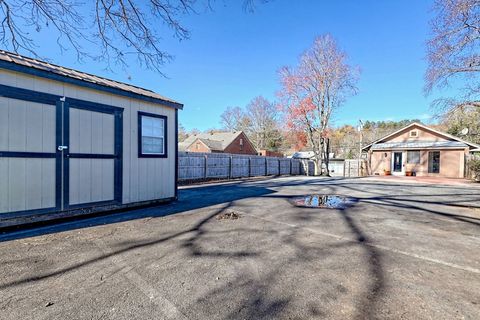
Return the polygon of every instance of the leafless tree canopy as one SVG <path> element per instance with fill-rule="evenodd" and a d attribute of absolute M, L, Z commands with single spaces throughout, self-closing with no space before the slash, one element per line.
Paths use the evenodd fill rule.
<path fill-rule="evenodd" d="M 246 112 L 250 125 L 247 132 L 255 146 L 259 149 L 273 149 L 277 145 L 280 134 L 278 128 L 279 128 L 278 119 L 279 121 L 278 112 L 276 106 L 263 97 L 259 96 L 253 99 L 246 107 Z"/>
<path fill-rule="evenodd" d="M 427 55 L 429 66 L 426 75 L 426 84 L 425 89 L 428 94 L 436 87 L 441 88 L 460 82 L 464 83 L 461 96 L 444 100 L 448 104 L 475 104 L 479 105 L 480 85 L 479 81 L 480 69 L 480 0 L 435 0 L 434 7 L 435 16 L 431 23 L 432 35 L 427 44 Z"/>
<path fill-rule="evenodd" d="M 230 131 L 244 131 L 248 124 L 248 120 L 242 108 L 237 106 L 235 107 L 229 107 L 221 114 L 220 119 L 221 125 L 223 130 Z"/>
<path fill-rule="evenodd" d="M 189 30 L 181 21 L 183 15 L 195 12 L 195 5 L 210 9 L 212 0 L 98 0 L 90 1 L 68 0 L 0 0 L 0 43 L 5 49 L 14 51 L 19 53 L 24 52 L 37 58 L 39 45 L 34 33 L 47 29 L 57 36 L 57 42 L 61 50 L 73 49 L 79 60 L 90 58 L 106 63 L 108 68 L 112 62 L 125 66 L 127 62 L 127 57 L 134 56 L 142 66 L 162 73 L 160 68 L 173 57 L 162 46 L 161 28 L 165 26 L 169 28 L 175 37 L 181 40 L 188 39 L 190 35 Z M 245 0 L 244 7 L 246 11 L 254 11 L 255 5 L 268 0 Z"/>

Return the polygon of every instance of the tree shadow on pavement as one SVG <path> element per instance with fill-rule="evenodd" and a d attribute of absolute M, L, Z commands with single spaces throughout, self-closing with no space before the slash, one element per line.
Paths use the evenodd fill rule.
<path fill-rule="evenodd" d="M 0 228 L 0 242 L 13 240 L 54 233 L 122 222 L 138 219 L 163 217 L 170 215 L 230 202 L 251 197 L 257 197 L 273 193 L 276 191 L 260 186 L 254 185 L 246 185 L 232 184 L 227 187 L 221 185 L 217 185 L 188 188 L 179 191 L 179 200 L 171 203 L 157 206 L 140 209 L 133 209 L 118 213 L 108 213 L 97 216 L 74 217 L 71 221 L 58 223 L 54 221 L 49 222 L 46 226 L 40 226 L 31 228 L 7 231 L 2 233 Z"/>

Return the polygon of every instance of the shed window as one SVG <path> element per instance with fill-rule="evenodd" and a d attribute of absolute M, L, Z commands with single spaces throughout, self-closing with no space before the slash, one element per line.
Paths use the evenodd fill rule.
<path fill-rule="evenodd" d="M 413 137 L 418 137 L 418 130 L 411 130 L 410 133 L 410 135 L 408 136 Z"/>
<path fill-rule="evenodd" d="M 407 163 L 412 164 L 419 164 L 420 162 L 420 151 L 408 151 L 407 154 Z"/>
<path fill-rule="evenodd" d="M 139 137 L 139 157 L 167 157 L 167 152 L 166 140 L 167 138 L 167 117 L 149 113 L 139 112 L 138 115 Z"/>

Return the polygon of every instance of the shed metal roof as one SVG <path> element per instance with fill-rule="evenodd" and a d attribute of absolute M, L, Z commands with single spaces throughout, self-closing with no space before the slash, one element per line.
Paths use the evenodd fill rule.
<path fill-rule="evenodd" d="M 464 143 L 457 141 L 416 141 L 414 142 L 399 142 L 379 143 L 373 144 L 371 147 L 372 150 L 381 150 L 402 149 L 462 149 L 468 147 L 468 145 Z"/>
<path fill-rule="evenodd" d="M 0 50 L 0 68 L 2 68 L 61 81 L 67 79 L 73 80 L 73 84 L 82 85 L 82 81 L 91 85 L 87 86 L 95 89 L 109 88 L 108 92 L 118 94 L 129 93 L 129 96 L 142 99 L 148 101 L 165 105 L 179 109 L 183 109 L 183 104 L 159 94 L 153 91 L 132 85 L 87 73 L 57 65 L 47 62 L 27 57 L 11 52 Z"/>

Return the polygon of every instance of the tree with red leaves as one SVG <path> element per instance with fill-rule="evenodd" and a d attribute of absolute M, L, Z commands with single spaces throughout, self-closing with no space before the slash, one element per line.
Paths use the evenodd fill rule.
<path fill-rule="evenodd" d="M 314 153 L 314 158 L 316 166 L 316 174 L 322 174 L 329 175 L 327 141 L 329 123 L 332 115 L 345 101 L 350 96 L 355 95 L 357 91 L 356 84 L 358 77 L 358 71 L 347 63 L 347 54 L 339 48 L 334 38 L 328 34 L 317 37 L 312 46 L 301 55 L 299 63 L 295 68 L 285 67 L 280 70 L 280 74 L 282 89 L 280 93 L 282 107 L 286 116 L 286 127 L 293 132 L 305 131 L 308 142 Z"/>

